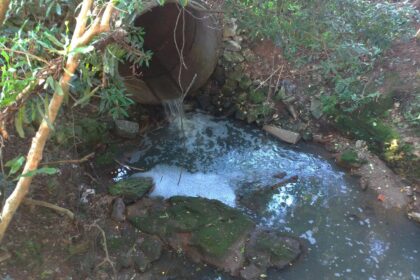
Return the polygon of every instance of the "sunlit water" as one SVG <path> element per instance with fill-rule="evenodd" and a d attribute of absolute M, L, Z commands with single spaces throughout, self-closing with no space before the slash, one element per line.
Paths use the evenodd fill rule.
<path fill-rule="evenodd" d="M 133 176 L 150 176 L 155 179 L 156 188 L 152 195 L 167 197 L 177 195 L 200 196 L 219 200 L 231 206 L 240 208 L 253 218 L 259 226 L 277 229 L 302 238 L 307 241 L 308 251 L 295 265 L 284 271 L 270 271 L 268 279 L 420 279 L 420 228 L 406 219 L 401 213 L 384 210 L 371 194 L 360 192 L 355 183 L 326 159 L 312 152 L 313 148 L 300 146 L 296 147 L 286 146 L 257 129 L 227 120 L 215 118 L 199 113 L 186 116 L 183 123 L 184 131 L 180 131 L 178 125 L 172 125 L 149 133 L 143 140 L 140 150 L 131 155 L 131 163 L 148 171 Z M 272 176 L 280 172 L 286 172 L 288 176 L 298 175 L 299 180 L 276 191 L 261 213 L 254 213 L 242 207 L 236 200 L 237 195 L 249 192 L 253 188 L 270 186 L 280 181 Z M 227 276 L 206 271 L 206 275 L 197 276 L 193 279 L 232 279 Z"/>

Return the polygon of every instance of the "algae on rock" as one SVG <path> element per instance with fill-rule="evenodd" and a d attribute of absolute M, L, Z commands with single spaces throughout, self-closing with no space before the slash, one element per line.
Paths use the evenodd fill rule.
<path fill-rule="evenodd" d="M 153 179 L 149 177 L 133 177 L 131 178 L 124 179 L 109 187 L 108 191 L 111 195 L 120 196 L 127 200 L 133 201 L 137 200 L 141 198 L 148 193 L 153 189 L 154 185 Z"/>

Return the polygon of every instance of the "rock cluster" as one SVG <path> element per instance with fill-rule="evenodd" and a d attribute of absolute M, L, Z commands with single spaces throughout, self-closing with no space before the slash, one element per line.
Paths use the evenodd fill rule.
<path fill-rule="evenodd" d="M 297 87 L 292 81 L 285 79 L 279 79 L 275 88 L 268 86 L 267 81 L 253 80 L 247 70 L 250 64 L 256 63 L 258 58 L 247 43 L 245 35 L 241 34 L 236 23 L 236 19 L 228 19 L 225 24 L 224 33 L 224 43 L 221 57 L 212 77 L 206 87 L 204 87 L 197 97 L 198 104 L 201 108 L 214 114 L 235 117 L 236 119 L 261 125 L 282 119 L 287 119 L 291 117 L 296 121 L 298 118 L 298 114 L 293 104 L 296 102 Z M 304 125 L 299 122 L 296 126 L 288 127 L 287 130 L 283 129 L 286 134 L 304 130 Z M 293 136 L 294 140 L 288 143 L 295 143 L 300 139 L 300 135 Z M 278 138 L 284 140 L 282 136 Z"/>
<path fill-rule="evenodd" d="M 258 279 L 265 274 L 268 268 L 276 268 L 281 269 L 295 261 L 301 253 L 301 247 L 300 242 L 297 238 L 289 237 L 270 231 L 255 230 L 255 225 L 246 215 L 235 209 L 229 207 L 218 201 L 195 197 L 173 197 L 165 201 L 161 200 L 144 198 L 128 208 L 127 212 L 128 220 L 137 228 L 143 232 L 157 237 L 174 250 L 183 252 L 191 259 L 196 262 L 203 262 L 214 266 L 234 276 L 240 276 L 244 279 Z"/>

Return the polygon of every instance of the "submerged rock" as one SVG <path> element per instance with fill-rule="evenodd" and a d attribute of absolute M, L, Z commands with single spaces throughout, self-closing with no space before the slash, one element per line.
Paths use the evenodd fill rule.
<path fill-rule="evenodd" d="M 148 193 L 153 189 L 154 185 L 153 179 L 149 177 L 140 177 L 134 178 L 130 178 L 124 179 L 115 184 L 110 186 L 108 190 L 111 195 L 119 196 L 123 197 L 125 201 L 131 202 L 135 201 L 141 198 Z"/>
<path fill-rule="evenodd" d="M 301 244 L 296 238 L 284 236 L 284 235 L 270 231 L 255 231 L 245 249 L 246 256 L 249 262 L 261 268 L 273 267 L 279 269 L 281 269 L 290 264 L 298 258 L 301 253 Z"/>

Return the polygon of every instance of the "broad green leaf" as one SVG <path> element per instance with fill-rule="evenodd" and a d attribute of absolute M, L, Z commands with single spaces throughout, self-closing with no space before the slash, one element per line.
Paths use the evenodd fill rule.
<path fill-rule="evenodd" d="M 8 161 L 5 165 L 6 167 L 10 167 L 9 176 L 15 174 L 22 166 L 25 161 L 25 157 L 23 156 L 18 156 L 13 159 Z"/>

